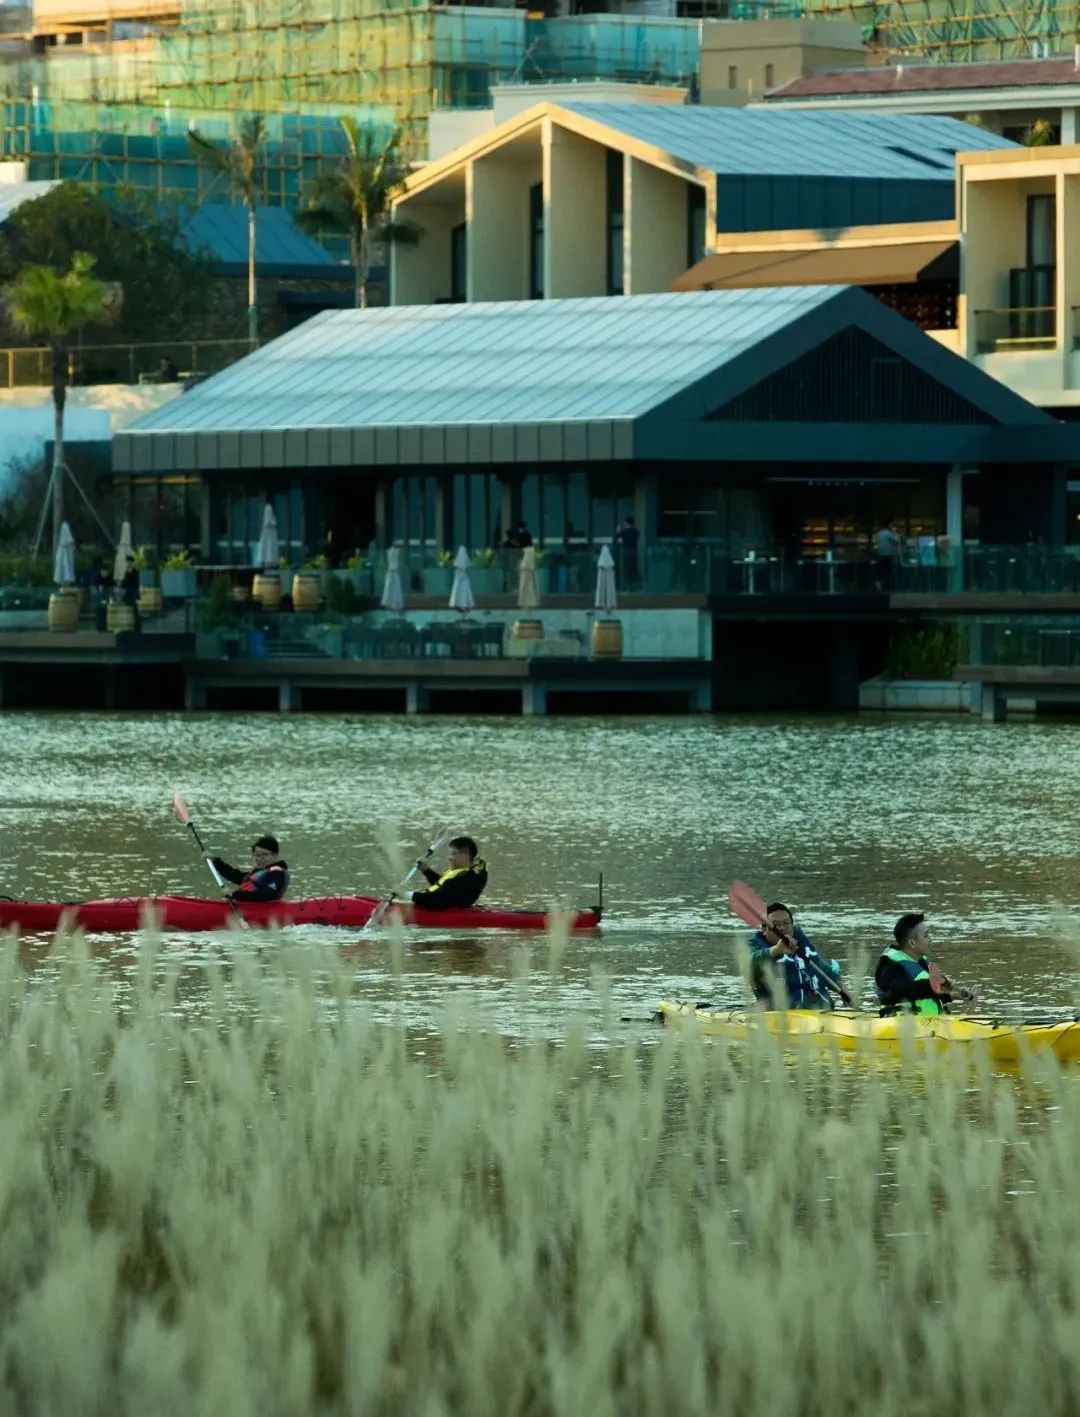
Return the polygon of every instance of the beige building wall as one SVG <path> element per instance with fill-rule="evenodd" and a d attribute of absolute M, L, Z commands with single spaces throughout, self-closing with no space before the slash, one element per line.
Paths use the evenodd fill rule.
<path fill-rule="evenodd" d="M 666 290 L 687 267 L 687 221 L 689 184 L 685 180 L 628 155 L 625 160 L 624 213 L 624 294 L 652 293 Z"/>
<path fill-rule="evenodd" d="M 451 265 L 451 230 L 465 220 L 465 201 L 445 202 L 417 201 L 395 204 L 395 216 L 412 221 L 422 229 L 422 236 L 416 245 L 390 243 L 390 303 L 394 305 L 426 304 L 449 298 L 452 286 Z"/>
<path fill-rule="evenodd" d="M 467 177 L 467 299 L 472 302 L 529 299 L 529 196 L 531 186 L 542 181 L 542 163 L 500 158 L 497 153 L 470 162 Z"/>
<path fill-rule="evenodd" d="M 545 220 L 544 239 L 545 294 L 546 298 L 597 296 L 607 294 L 606 206 L 606 147 L 569 131 L 545 118 L 543 135 Z"/>
<path fill-rule="evenodd" d="M 700 59 L 701 103 L 716 105 L 739 105 L 758 98 L 770 90 L 816 71 L 850 67 L 865 67 L 871 60 L 860 24 L 820 19 L 776 19 L 753 21 L 707 21 L 703 26 Z"/>

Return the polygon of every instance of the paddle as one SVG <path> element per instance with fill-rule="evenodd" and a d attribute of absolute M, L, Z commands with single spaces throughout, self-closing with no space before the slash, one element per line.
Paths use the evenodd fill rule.
<path fill-rule="evenodd" d="M 191 818 L 187 805 L 180 792 L 176 789 L 173 796 L 172 809 L 178 821 L 188 828 L 216 883 L 223 891 L 227 890 L 227 884 L 214 865 L 212 859 L 207 851 L 195 825 Z M 226 899 L 237 919 L 243 928 L 247 928 L 247 923 L 231 895 L 227 894 Z"/>
<path fill-rule="evenodd" d="M 763 931 L 770 928 L 788 943 L 795 943 L 774 926 L 769 926 L 765 902 L 750 886 L 743 882 L 735 881 L 729 889 L 729 908 L 745 923 Z M 818 975 L 829 989 L 837 993 L 848 1008 L 855 1009 L 856 1005 L 845 989 L 835 981 L 829 973 L 813 959 L 808 956 L 800 956 L 802 963 Z"/>
<path fill-rule="evenodd" d="M 397 889 L 379 902 L 364 928 L 364 932 L 377 928 L 386 912 L 394 902 L 408 887 L 412 880 L 419 872 L 419 865 L 415 863 Z M 435 854 L 449 837 L 452 829 L 444 828 L 437 838 L 429 845 L 422 859 L 426 862 Z"/>

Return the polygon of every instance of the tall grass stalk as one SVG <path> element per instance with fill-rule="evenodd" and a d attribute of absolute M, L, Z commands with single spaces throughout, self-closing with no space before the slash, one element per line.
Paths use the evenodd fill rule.
<path fill-rule="evenodd" d="M 487 1414 L 794 1413 L 1072 1413 L 1080 1409 L 1076 1319 L 1080 1270 L 1080 1092 L 1052 1063 L 1034 1059 L 1018 1078 L 998 1078 L 947 1055 L 880 1069 L 817 1053 L 783 1052 L 768 1038 L 730 1048 L 682 1034 L 589 1047 L 584 1026 L 570 1020 L 559 1046 L 520 1039 L 513 1049 L 467 1014 L 452 1014 L 430 1039 L 372 1022 L 346 965 L 289 943 L 187 975 L 146 936 L 139 971 L 125 992 L 78 938 L 60 939 L 48 987 L 22 973 L 13 947 L 0 956 L 0 1410 L 12 1413 L 146 1414 Z"/>

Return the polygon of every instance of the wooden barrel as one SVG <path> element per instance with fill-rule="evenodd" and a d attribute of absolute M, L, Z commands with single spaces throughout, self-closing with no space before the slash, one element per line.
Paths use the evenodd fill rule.
<path fill-rule="evenodd" d="M 295 611 L 314 611 L 318 609 L 323 599 L 322 577 L 319 571 L 299 571 L 295 573 L 292 588 L 292 603 Z"/>
<path fill-rule="evenodd" d="M 50 630 L 69 633 L 78 629 L 79 611 L 79 601 L 75 588 L 61 587 L 50 596 L 48 608 L 48 625 Z"/>
<path fill-rule="evenodd" d="M 595 658 L 621 658 L 623 653 L 623 637 L 621 621 L 608 619 L 596 619 L 592 626 L 592 651 Z"/>
<path fill-rule="evenodd" d="M 512 627 L 511 638 L 513 642 L 544 640 L 544 627 L 542 621 L 534 619 L 515 620 Z"/>
<path fill-rule="evenodd" d="M 265 571 L 255 575 L 252 588 L 252 598 L 260 603 L 263 611 L 274 611 L 280 608 L 282 596 L 281 579 L 279 573 Z"/>
<path fill-rule="evenodd" d="M 140 586 L 138 606 L 140 613 L 144 615 L 150 615 L 160 613 L 163 607 L 162 590 L 157 586 Z"/>
<path fill-rule="evenodd" d="M 120 633 L 131 631 L 135 629 L 135 612 L 134 607 L 122 603 L 110 602 L 107 608 L 106 624 L 109 632 Z"/>

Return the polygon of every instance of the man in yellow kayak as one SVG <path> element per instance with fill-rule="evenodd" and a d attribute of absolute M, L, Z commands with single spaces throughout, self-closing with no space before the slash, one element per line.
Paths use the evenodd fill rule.
<path fill-rule="evenodd" d="M 415 908 L 421 910 L 444 910 L 468 908 L 475 904 L 487 884 L 487 869 L 485 861 L 479 857 L 477 844 L 470 836 L 458 836 L 448 842 L 448 868 L 440 874 L 431 868 L 426 859 L 419 859 L 416 864 L 429 883 L 428 889 L 413 893 L 412 902 Z"/>
<path fill-rule="evenodd" d="M 948 1012 L 948 1005 L 954 1002 L 978 1003 L 977 990 L 959 991 L 929 958 L 930 934 L 923 914 L 907 913 L 899 918 L 894 928 L 895 945 L 886 949 L 879 958 L 875 971 L 875 987 L 883 1012 L 907 1011 L 923 1015 L 936 1015 Z"/>
<path fill-rule="evenodd" d="M 830 1009 L 834 1007 L 832 991 L 842 991 L 839 962 L 822 957 L 801 927 L 795 925 L 792 913 L 784 904 L 777 902 L 766 907 L 766 917 L 762 927 L 750 938 L 751 962 L 751 984 L 757 1001 L 767 1008 L 775 1007 L 773 981 L 769 972 L 774 969 L 781 999 L 786 994 L 785 1008 L 794 1009 Z"/>

